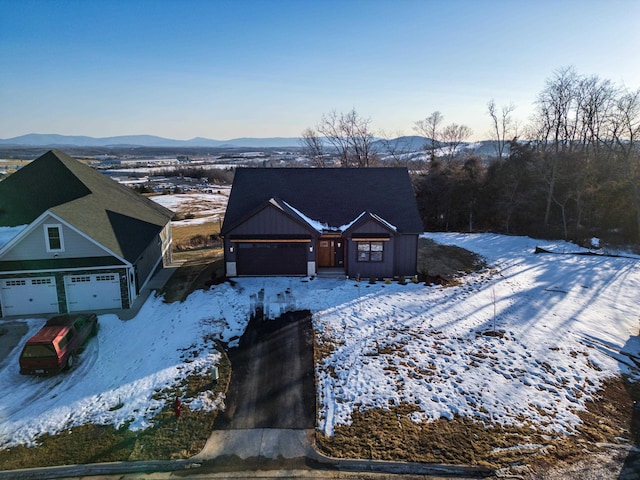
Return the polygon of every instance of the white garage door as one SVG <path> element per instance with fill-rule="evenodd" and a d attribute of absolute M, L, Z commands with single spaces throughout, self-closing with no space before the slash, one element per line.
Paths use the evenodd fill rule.
<path fill-rule="evenodd" d="M 67 307 L 70 312 L 75 311 L 112 309 L 118 309 L 122 308 L 119 274 L 113 273 L 107 274 L 79 275 L 65 276 L 64 281 L 67 300 Z"/>
<path fill-rule="evenodd" d="M 24 315 L 48 313 L 59 313 L 59 308 L 56 287 L 55 277 L 38 277 L 36 278 L 22 278 L 6 279 L 0 280 L 0 301 L 2 305 L 2 310 L 3 316 L 18 315 Z"/>

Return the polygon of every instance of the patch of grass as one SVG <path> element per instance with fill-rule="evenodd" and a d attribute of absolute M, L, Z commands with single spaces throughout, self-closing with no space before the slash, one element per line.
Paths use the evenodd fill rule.
<path fill-rule="evenodd" d="M 524 426 L 506 426 L 464 417 L 456 417 L 450 420 L 442 418 L 431 422 L 414 423 L 409 416 L 418 410 L 417 405 L 405 404 L 362 411 L 356 408 L 352 413 L 352 425 L 337 425 L 333 438 L 316 433 L 316 441 L 319 448 L 325 454 L 336 457 L 479 465 L 494 468 L 523 464 L 542 469 L 559 462 L 570 463 L 587 457 L 602 450 L 598 443 L 618 444 L 625 439 L 631 444 L 640 445 L 640 418 L 634 419 L 634 400 L 640 400 L 640 385 L 628 382 L 625 377 L 612 378 L 604 384 L 599 399 L 587 404 L 587 411 L 576 412 L 583 422 L 574 435 L 544 432 L 527 423 L 525 418 L 518 419 Z"/>
<path fill-rule="evenodd" d="M 221 241 L 218 235 L 220 231 L 221 221 L 208 221 L 200 224 L 174 226 L 172 229 L 173 250 L 176 252 L 213 248 L 220 248 Z M 193 214 L 187 214 L 186 218 L 193 218 Z"/>
<path fill-rule="evenodd" d="M 151 421 L 153 426 L 141 431 L 130 431 L 127 425 L 117 429 L 110 425 L 99 425 L 89 424 L 75 427 L 57 435 L 44 435 L 38 438 L 38 446 L 32 447 L 20 446 L 0 451 L 0 469 L 5 470 L 50 466 L 122 461 L 145 460 L 155 460 L 187 458 L 196 454 L 203 448 L 213 427 L 218 412 L 191 411 L 184 403 L 180 419 L 176 419 L 171 407 L 176 396 L 186 399 L 191 398 L 206 390 L 211 390 L 212 399 L 226 391 L 232 365 L 224 354 L 219 365 L 220 379 L 216 385 L 211 385 L 211 371 L 189 376 L 184 383 L 155 393 L 154 398 L 166 398 L 164 407 Z"/>
<path fill-rule="evenodd" d="M 424 238 L 420 238 L 418 242 L 418 270 L 421 274 L 435 277 L 440 276 L 449 280 L 454 277 L 467 273 L 484 269 L 486 265 L 483 259 L 476 254 L 465 249 L 455 246 L 438 244 L 432 240 Z"/>
<path fill-rule="evenodd" d="M 214 234 L 219 234 L 220 230 L 220 222 L 216 221 L 212 221 L 199 224 L 177 226 L 172 228 L 172 234 L 173 244 L 175 245 L 187 242 L 193 237 L 195 237 L 199 235 L 207 237 Z"/>

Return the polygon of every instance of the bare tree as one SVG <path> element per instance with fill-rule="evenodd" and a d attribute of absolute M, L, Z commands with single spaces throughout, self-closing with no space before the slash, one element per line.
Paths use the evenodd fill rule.
<path fill-rule="evenodd" d="M 635 91 L 626 91 L 618 98 L 611 125 L 611 135 L 615 142 L 616 150 L 624 165 L 626 177 L 630 184 L 631 194 L 636 216 L 637 239 L 640 243 L 640 89 Z"/>
<path fill-rule="evenodd" d="M 307 128 L 302 134 L 301 140 L 303 152 L 311 161 L 312 165 L 319 167 L 326 167 L 326 158 L 324 148 L 323 140 L 313 128 Z"/>
<path fill-rule="evenodd" d="M 350 146 L 352 163 L 359 167 L 370 167 L 374 162 L 375 156 L 371 146 L 375 139 L 370 128 L 371 120 L 368 118 L 360 118 L 355 109 L 353 109 L 346 114 L 341 115 L 341 128 L 345 135 Z"/>
<path fill-rule="evenodd" d="M 473 134 L 472 129 L 467 126 L 453 123 L 443 128 L 441 137 L 444 144 L 446 144 L 447 152 L 447 157 L 450 162 L 454 157 L 459 146 L 469 137 Z"/>
<path fill-rule="evenodd" d="M 431 115 L 423 120 L 416 121 L 414 124 L 414 130 L 422 136 L 427 138 L 430 141 L 425 145 L 425 149 L 429 155 L 429 160 L 434 161 L 436 156 L 436 151 L 439 146 L 441 136 L 440 131 L 440 125 L 444 119 L 443 115 L 438 111 L 434 111 Z"/>
<path fill-rule="evenodd" d="M 546 161 L 543 166 L 542 172 L 548 185 L 544 224 L 548 226 L 556 184 L 561 153 L 571 151 L 576 137 L 577 123 L 576 95 L 579 78 L 572 66 L 558 69 L 552 78 L 547 80 L 544 88 L 538 97 L 534 129 L 536 133 L 535 140 L 539 148 L 543 151 Z"/>
<path fill-rule="evenodd" d="M 590 150 L 597 154 L 600 148 L 602 143 L 607 141 L 606 137 L 607 135 L 606 128 L 609 121 L 619 93 L 618 88 L 614 86 L 610 80 L 602 80 L 595 76 L 580 79 L 577 87 L 578 89 L 577 95 L 579 98 L 578 105 L 579 109 L 578 113 L 579 117 L 579 140 L 583 151 Z"/>
<path fill-rule="evenodd" d="M 603 185 L 597 174 L 597 170 L 606 162 L 607 150 L 603 150 L 603 146 L 610 145 L 612 140 L 607 134 L 607 130 L 615 105 L 616 99 L 619 94 L 618 88 L 609 80 L 602 80 L 595 76 L 581 77 L 577 83 L 576 104 L 578 119 L 578 127 L 576 137 L 577 149 L 581 158 L 580 165 L 575 168 L 573 175 L 576 208 L 575 223 L 577 228 L 581 227 L 583 220 L 589 216 L 589 212 L 595 207 L 596 197 Z"/>
<path fill-rule="evenodd" d="M 517 125 L 512 116 L 512 114 L 516 107 L 513 103 L 502 107 L 500 113 L 497 112 L 497 108 L 494 99 L 491 99 L 487 106 L 489 114 L 492 120 L 492 129 L 490 132 L 490 137 L 495 143 L 496 154 L 498 161 L 502 160 L 505 148 L 507 144 L 518 136 Z"/>
<path fill-rule="evenodd" d="M 335 110 L 328 114 L 323 115 L 320 124 L 315 128 L 336 151 L 343 167 L 369 167 L 375 162 L 375 154 L 372 150 L 372 144 L 375 139 L 370 128 L 371 119 L 360 117 L 354 108 L 350 112 L 338 114 Z"/>
<path fill-rule="evenodd" d="M 339 158 L 341 166 L 349 166 L 349 145 L 348 140 L 342 131 L 340 117 L 335 110 L 327 114 L 323 114 L 320 123 L 316 128 L 317 130 L 335 150 Z"/>

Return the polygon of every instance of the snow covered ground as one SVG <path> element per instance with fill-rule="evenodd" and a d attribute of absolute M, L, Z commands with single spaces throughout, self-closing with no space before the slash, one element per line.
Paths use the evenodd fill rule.
<path fill-rule="evenodd" d="M 640 259 L 566 255 L 532 254 L 536 246 L 559 252 L 580 251 L 575 245 L 535 241 L 528 238 L 491 235 L 428 234 L 436 242 L 457 245 L 485 256 L 491 266 L 489 271 L 465 277 L 461 286 L 450 288 L 430 288 L 408 285 L 403 289 L 369 288 L 360 300 L 318 312 L 315 317 L 317 331 L 337 345 L 335 350 L 319 367 L 320 429 L 330 436 L 336 424 L 349 422 L 354 403 L 362 404 L 361 409 L 380 407 L 407 402 L 419 406 L 414 420 L 468 416 L 497 423 L 522 425 L 525 420 L 548 430 L 571 432 L 580 420 L 575 414 L 597 391 L 601 380 L 625 371 L 633 362 L 625 353 L 640 359 L 639 324 L 637 301 L 640 288 Z M 495 328 L 503 337 L 481 335 Z"/>
<path fill-rule="evenodd" d="M 184 214 L 194 213 L 194 218 L 189 218 L 172 222 L 173 227 L 198 224 L 221 220 L 224 216 L 231 187 L 227 185 L 215 185 L 210 188 L 216 193 L 201 193 L 158 195 L 151 196 L 150 199 L 163 206 L 177 213 Z"/>
<path fill-rule="evenodd" d="M 460 286 L 450 287 L 357 282 L 351 280 L 294 278 L 241 278 L 234 287 L 224 284 L 191 294 L 185 302 L 168 304 L 151 297 L 133 320 L 121 321 L 114 315 L 100 315 L 100 334 L 90 341 L 72 372 L 49 378 L 28 378 L 18 374 L 17 361 L 21 344 L 0 365 L 0 447 L 37 443 L 38 434 L 59 432 L 87 422 L 120 425 L 130 421 L 130 429 L 144 428 L 170 399 L 154 399 L 154 394 L 192 372 L 205 372 L 219 361 L 210 337 L 234 344 L 243 332 L 257 293 L 263 289 L 266 309 L 273 317 L 287 310 L 309 308 L 314 314 L 314 324 L 320 340 L 334 344 L 334 350 L 317 366 L 320 430 L 329 436 L 337 424 L 348 423 L 354 404 L 363 409 L 407 402 L 417 405 L 414 420 L 449 418 L 456 414 L 508 424 L 518 424 L 526 419 L 542 429 L 571 432 L 579 421 L 575 413 L 596 393 L 601 380 L 628 370 L 632 356 L 639 356 L 637 297 L 640 290 L 640 259 L 569 255 L 532 254 L 536 246 L 560 252 L 578 251 L 574 245 L 495 235 L 427 234 L 439 243 L 454 244 L 485 256 L 490 269 L 464 277 Z M 205 391 L 198 399 L 186 400 L 192 409 L 223 407 L 224 398 L 212 398 Z M 35 333 L 42 320 L 29 319 L 30 334 Z M 495 327 L 502 335 L 495 337 L 481 335 Z"/>

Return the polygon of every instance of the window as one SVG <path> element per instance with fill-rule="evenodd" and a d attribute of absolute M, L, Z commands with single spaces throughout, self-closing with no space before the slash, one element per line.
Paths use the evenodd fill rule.
<path fill-rule="evenodd" d="M 74 336 L 74 332 L 73 330 L 69 330 L 58 342 L 58 350 L 60 351 L 64 349 L 68 343 L 72 340 Z"/>
<path fill-rule="evenodd" d="M 24 350 L 21 356 L 24 358 L 36 358 L 57 357 L 54 347 L 50 344 L 35 344 L 33 345 L 27 345 Z"/>
<path fill-rule="evenodd" d="M 72 283 L 86 283 L 91 281 L 91 280 L 90 276 L 82 276 L 78 277 L 72 277 L 71 280 Z"/>
<path fill-rule="evenodd" d="M 357 242 L 357 261 L 362 262 L 383 262 L 383 256 L 384 242 L 380 241 L 368 241 L 366 242 Z"/>
<path fill-rule="evenodd" d="M 76 331 L 81 332 L 85 327 L 89 319 L 89 318 L 84 316 L 80 316 L 74 323 L 74 328 L 75 326 Z"/>
<path fill-rule="evenodd" d="M 64 251 L 64 245 L 61 225 L 44 225 L 45 233 L 46 246 L 48 252 L 59 252 Z"/>
<path fill-rule="evenodd" d="M 112 275 L 97 275 L 96 277 L 96 281 L 111 281 L 111 282 L 115 281 L 115 275 L 111 274 Z"/>

